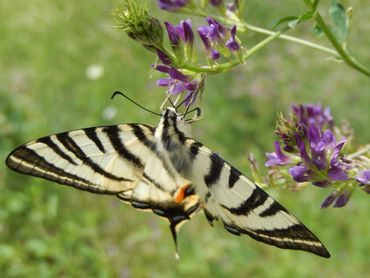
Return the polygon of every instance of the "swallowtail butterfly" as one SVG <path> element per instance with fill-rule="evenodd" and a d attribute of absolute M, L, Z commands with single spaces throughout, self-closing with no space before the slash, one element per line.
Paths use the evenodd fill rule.
<path fill-rule="evenodd" d="M 160 121 L 157 127 L 140 124 L 129 124 L 95 127 L 61 133 L 37 139 L 19 147 L 12 151 L 5 161 L 8 167 L 18 172 L 39 177 L 92 193 L 113 195 L 136 208 L 144 210 L 150 210 L 169 221 L 172 234 L 176 244 L 176 234 L 180 226 L 192 217 L 197 212 L 202 210 L 211 226 L 215 220 L 221 220 L 226 230 L 235 235 L 245 234 L 259 241 L 281 248 L 303 250 L 328 258 L 330 255 L 319 239 L 283 207 L 252 181 L 210 149 L 188 136 L 187 128 L 191 120 L 185 120 L 183 115 L 178 114 L 174 108 L 167 108 L 162 112 Z"/>

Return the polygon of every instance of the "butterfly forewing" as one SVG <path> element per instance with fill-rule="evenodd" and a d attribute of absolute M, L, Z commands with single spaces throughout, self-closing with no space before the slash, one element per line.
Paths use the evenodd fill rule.
<path fill-rule="evenodd" d="M 6 161 L 7 165 L 12 169 L 19 172 L 40 177 L 81 189 L 97 193 L 115 194 L 133 187 L 138 181 L 141 176 L 142 168 L 138 165 L 130 161 L 125 155 L 134 155 L 130 152 L 124 154 L 121 149 L 121 153 L 116 150 L 118 148 L 117 144 L 123 149 L 132 148 L 138 141 L 132 133 L 129 125 L 122 125 L 120 126 L 91 128 L 66 132 L 32 141 L 14 150 L 8 157 Z M 118 139 L 122 140 L 118 143 Z"/>

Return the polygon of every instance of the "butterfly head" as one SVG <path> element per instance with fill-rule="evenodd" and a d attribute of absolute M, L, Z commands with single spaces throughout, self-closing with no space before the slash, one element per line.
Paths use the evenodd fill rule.
<path fill-rule="evenodd" d="M 188 136 L 190 135 L 190 128 L 188 124 L 188 122 L 185 118 L 187 113 L 183 114 L 178 113 L 174 107 L 167 107 L 166 109 L 162 111 L 161 116 L 162 117 L 161 122 L 164 129 L 172 130 L 176 131 L 176 130 L 181 132 Z"/>

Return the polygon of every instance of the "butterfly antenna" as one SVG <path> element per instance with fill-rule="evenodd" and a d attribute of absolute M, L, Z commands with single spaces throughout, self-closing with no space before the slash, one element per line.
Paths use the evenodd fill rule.
<path fill-rule="evenodd" d="M 199 116 L 201 113 L 201 109 L 198 107 L 197 107 L 193 109 L 189 111 L 188 110 L 188 114 L 190 114 L 195 111 L 197 112 L 195 113 Z"/>
<path fill-rule="evenodd" d="M 168 98 L 168 100 L 174 109 L 175 108 L 177 110 L 176 106 L 174 104 L 170 98 Z"/>
<path fill-rule="evenodd" d="M 119 95 L 127 99 L 139 107 L 146 111 L 156 115 L 159 116 L 160 116 L 162 115 L 146 108 L 133 100 L 129 97 L 123 93 L 118 91 L 117 91 L 112 94 L 111 99 L 113 99 L 118 95 Z"/>
<path fill-rule="evenodd" d="M 187 101 L 193 97 L 193 93 L 191 94 L 190 94 L 179 104 L 175 107 L 176 109 L 176 110 Z M 188 108 L 190 106 L 189 104 Z"/>

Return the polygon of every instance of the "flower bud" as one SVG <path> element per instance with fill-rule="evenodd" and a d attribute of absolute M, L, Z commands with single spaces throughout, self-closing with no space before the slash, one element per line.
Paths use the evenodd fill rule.
<path fill-rule="evenodd" d="M 163 37 L 163 29 L 160 23 L 156 18 L 149 15 L 148 10 L 144 7 L 140 6 L 134 1 L 130 0 L 126 0 L 121 7 L 116 9 L 114 13 L 114 18 L 117 24 L 116 28 L 123 30 L 129 37 L 139 42 L 146 48 L 154 52 L 158 49 L 162 49 Z"/>
<path fill-rule="evenodd" d="M 283 114 L 279 114 L 278 116 L 275 133 L 279 136 L 284 143 L 284 150 L 288 152 L 291 152 L 296 149 L 296 144 L 297 144 L 296 140 L 297 136 L 301 137 L 305 134 L 301 127 L 297 122 L 297 120 L 294 114 L 291 114 L 290 119 L 290 120 L 284 118 Z"/>

